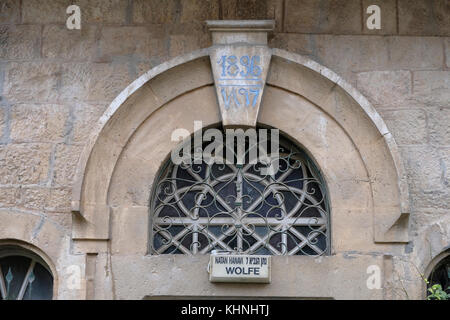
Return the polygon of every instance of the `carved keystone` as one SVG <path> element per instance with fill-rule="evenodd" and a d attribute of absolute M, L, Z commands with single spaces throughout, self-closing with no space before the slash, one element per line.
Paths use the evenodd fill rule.
<path fill-rule="evenodd" d="M 258 20 L 254 21 L 244 20 L 235 20 L 229 21 L 216 20 L 206 21 L 208 28 L 212 32 L 213 45 L 209 50 L 216 89 L 222 120 L 223 127 L 238 126 L 247 126 L 255 128 L 271 57 L 271 50 L 267 45 L 267 33 L 274 28 L 274 20 Z"/>

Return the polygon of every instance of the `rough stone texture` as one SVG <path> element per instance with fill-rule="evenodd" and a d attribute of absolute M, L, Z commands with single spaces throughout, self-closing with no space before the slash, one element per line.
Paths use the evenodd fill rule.
<path fill-rule="evenodd" d="M 162 27 L 157 25 L 153 25 L 148 27 L 106 27 L 102 29 L 101 38 L 99 43 L 100 47 L 100 53 L 103 59 L 120 56 L 125 56 L 132 55 L 140 58 L 155 57 L 164 57 L 166 53 Z"/>
<path fill-rule="evenodd" d="M 361 5 L 360 1 L 356 0 L 341 1 L 337 0 L 315 1 L 316 0 L 287 0 L 285 3 L 285 31 L 289 32 L 308 33 L 321 33 L 344 34 L 361 34 Z"/>
<path fill-rule="evenodd" d="M 44 142 L 61 141 L 66 134 L 65 127 L 68 115 L 68 108 L 64 105 L 39 105 L 17 104 L 12 107 L 11 114 L 11 131 L 10 136 L 13 142 Z"/>
<path fill-rule="evenodd" d="M 92 130 L 99 119 L 107 107 L 107 104 L 79 104 L 73 112 L 72 127 L 73 125 L 72 138 L 72 143 L 84 143 L 92 132 Z"/>
<path fill-rule="evenodd" d="M 72 4 L 72 0 L 22 0 L 22 22 L 25 23 L 39 24 L 50 23 L 65 23 L 68 16 L 66 12 L 67 7 Z"/>
<path fill-rule="evenodd" d="M 42 143 L 29 143 L 25 144 L 18 144 L 0 145 L 0 184 L 17 184 L 21 185 L 34 184 L 40 184 L 45 183 L 48 179 L 49 166 L 51 150 L 51 145 Z"/>
<path fill-rule="evenodd" d="M 450 146 L 450 107 L 436 107 L 427 109 L 429 122 L 430 138 L 430 143 L 436 146 Z"/>
<path fill-rule="evenodd" d="M 108 242 L 77 243 L 81 253 L 72 255 L 70 200 L 76 163 L 98 120 L 115 97 L 138 76 L 173 57 L 210 46 L 212 41 L 204 25 L 204 19 L 276 19 L 276 30 L 268 36 L 270 46 L 301 54 L 328 67 L 360 90 L 375 106 L 399 145 L 408 180 L 411 206 L 412 241 L 407 247 L 373 244 L 373 249 L 392 252 L 395 272 L 410 286 L 411 296 L 420 297 L 420 290 L 414 284 L 417 280 L 405 261 L 413 260 L 424 267 L 450 243 L 449 219 L 450 213 L 450 74 L 450 9 L 446 0 L 351 0 L 347 1 L 327 0 L 208 0 L 97 0 L 0 0 L 0 238 L 16 238 L 35 245 L 51 258 L 59 275 L 58 298 L 84 299 L 87 291 L 84 281 L 79 290 L 70 290 L 65 285 L 68 275 L 63 272 L 68 265 L 78 265 L 84 271 L 86 260 L 82 248 L 108 248 Z M 112 212 L 113 251 L 126 256 L 113 258 L 125 266 L 131 261 L 139 260 L 136 265 L 149 274 L 149 280 L 158 281 L 158 267 L 172 266 L 171 275 L 181 275 L 180 269 L 168 260 L 148 263 L 142 256 L 146 253 L 147 205 L 152 181 L 139 170 L 123 172 L 131 186 L 118 183 L 110 202 L 117 206 Z M 188 79 L 180 79 L 180 73 L 170 73 L 172 86 L 161 87 L 162 80 L 153 81 L 141 106 L 142 114 L 134 114 L 136 109 L 127 110 L 126 115 L 146 119 L 156 106 L 156 101 L 170 99 L 173 90 L 183 92 L 199 79 L 198 72 Z M 193 127 L 184 116 L 186 108 L 195 112 L 215 107 L 214 91 L 208 87 L 201 98 L 184 100 L 171 115 L 151 125 Z M 365 9 L 370 4 L 379 4 L 382 11 L 382 30 L 367 30 Z M 335 222 L 336 228 L 355 221 L 368 230 L 370 219 L 365 219 L 359 208 L 337 213 L 343 219 Z M 66 9 L 73 2 L 82 9 L 82 30 L 66 30 L 65 23 L 67 18 Z M 116 132 L 113 141 L 105 141 L 104 152 L 117 153 L 128 138 Z M 97 297 L 109 296 L 112 280 L 106 276 L 95 284 Z M 297 121 L 306 114 L 289 113 L 280 124 L 292 131 L 300 127 Z M 341 227 L 336 248 L 345 248 L 353 237 Z M 127 298 L 131 287 L 121 278 L 115 279 L 120 297 Z M 111 271 L 106 258 L 99 253 L 96 269 L 102 275 Z M 315 84 L 312 78 L 291 79 L 286 72 L 278 76 L 293 84 Z M 304 132 L 318 132 L 317 114 L 311 114 L 311 121 L 305 123 Z M 362 181 L 356 189 L 342 189 L 341 195 L 349 204 L 352 195 L 364 189 Z M 364 270 L 367 255 L 348 258 L 352 265 L 359 265 Z M 308 141 L 315 148 L 328 148 L 324 138 Z M 349 245 L 366 251 L 368 237 Z M 90 204 L 90 212 L 108 212 L 105 206 Z M 323 266 L 333 282 L 339 269 Z M 321 97 L 330 86 L 317 86 L 314 97 Z M 145 159 L 152 172 L 157 172 L 160 163 Z M 352 162 L 353 153 L 341 151 L 342 161 Z M 144 160 L 130 157 L 122 161 L 138 166 Z M 154 290 L 150 294 L 170 293 L 171 287 Z M 153 144 L 156 153 L 169 147 L 163 144 Z M 103 172 L 106 161 L 100 157 L 98 172 Z M 211 123 L 219 121 L 219 115 L 209 112 Z M 314 264 L 300 262 L 288 265 L 310 267 Z M 205 283 L 206 295 L 215 293 Z M 188 292 L 185 287 L 171 291 L 177 293 Z M 108 228 L 99 230 L 107 239 Z M 256 288 L 244 289 L 249 294 L 254 294 Z M 288 292 L 292 297 L 299 294 L 299 290 Z M 345 287 L 344 295 L 355 291 Z M 125 121 L 123 126 L 139 126 Z M 145 184 L 145 188 L 137 188 L 136 183 Z M 123 198 L 128 207 L 122 211 Z M 364 199 L 356 199 L 354 203 L 362 204 Z M 108 226 L 110 221 L 106 219 L 100 223 Z M 144 134 L 139 138 L 145 142 L 148 137 Z M 133 276 L 138 280 L 143 278 L 134 272 Z M 139 254 L 129 258 L 126 253 Z M 327 140 L 334 137 L 329 131 Z M 205 267 L 199 259 L 198 267 Z M 392 294 L 397 299 L 405 296 Z M 335 161 L 331 155 L 326 160 Z"/>
<path fill-rule="evenodd" d="M 0 59 L 12 59 L 16 60 L 21 59 L 28 59 L 39 58 L 40 50 L 40 30 L 34 26 L 22 25 L 5 25 L 0 27 Z"/>
<path fill-rule="evenodd" d="M 119 0 L 98 0 L 94 1 L 86 0 L 80 0 L 75 3 L 81 8 L 82 23 L 93 23 L 116 24 L 122 24 L 127 22 L 127 16 L 129 1 Z"/>
<path fill-rule="evenodd" d="M 96 36 L 96 32 L 97 30 L 95 26 L 84 26 L 79 30 L 68 30 L 65 26 L 57 25 L 49 25 L 44 27 L 42 39 L 42 54 L 44 58 L 55 58 L 67 60 L 92 60 L 95 56 L 97 47 Z"/>
<path fill-rule="evenodd" d="M 399 110 L 384 110 L 380 112 L 388 127 L 394 136 L 396 142 L 400 145 L 419 145 L 426 144 L 428 139 L 427 124 L 427 118 L 424 110 L 410 109 L 403 109 Z"/>
<path fill-rule="evenodd" d="M 407 69 L 411 70 L 424 69 L 442 69 L 444 60 L 443 56 L 442 39 L 438 37 L 400 37 L 396 36 L 388 38 L 389 56 L 389 67 L 393 69 Z"/>
<path fill-rule="evenodd" d="M 409 98 L 412 90 L 411 85 L 411 71 L 372 71 L 368 72 L 357 73 L 357 88 L 368 98 L 369 98 L 374 105 L 382 107 L 391 106 L 396 106 L 405 102 L 405 100 Z"/>
<path fill-rule="evenodd" d="M 56 147 L 54 159 L 54 165 L 52 185 L 59 186 L 71 186 L 73 181 L 73 176 L 74 176 L 79 155 L 83 146 L 60 144 L 59 143 Z"/>
<path fill-rule="evenodd" d="M 132 80 L 130 76 L 128 63 L 66 63 L 62 65 L 61 84 L 61 99 L 67 101 L 77 101 L 81 100 L 88 101 L 110 101 L 124 89 Z"/>
<path fill-rule="evenodd" d="M 413 91 L 415 100 L 428 106 L 449 106 L 450 96 L 450 71 L 423 71 L 419 72 L 413 72 Z"/>
<path fill-rule="evenodd" d="M 57 102 L 60 83 L 61 69 L 59 63 L 43 62 L 39 61 L 37 62 L 28 62 L 18 63 L 14 62 L 7 65 L 6 70 L 7 68 L 3 91 L 6 98 L 11 102 Z"/>
<path fill-rule="evenodd" d="M 262 20 L 271 19 L 278 20 L 283 14 L 283 1 L 279 0 L 221 0 L 221 9 L 222 15 L 221 19 L 228 20 L 251 19 Z M 279 27 L 281 28 L 281 24 Z"/>
<path fill-rule="evenodd" d="M 1 0 L 0 3 L 0 22 L 1 24 L 8 23 L 19 23 L 20 15 L 20 1 L 14 0 Z"/>
<path fill-rule="evenodd" d="M 398 0 L 399 20 L 399 33 L 409 35 L 443 35 L 450 36 L 450 19 L 448 18 L 450 14 L 450 7 L 447 0 L 420 1 L 414 0 Z"/>

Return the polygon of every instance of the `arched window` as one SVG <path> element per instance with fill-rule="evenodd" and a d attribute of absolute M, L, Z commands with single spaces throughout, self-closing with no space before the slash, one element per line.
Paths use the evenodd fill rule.
<path fill-rule="evenodd" d="M 228 251 L 247 254 L 282 255 L 323 255 L 329 253 L 330 247 L 329 209 L 325 185 L 318 169 L 305 152 L 288 138 L 280 135 L 277 143 L 279 152 L 268 153 L 271 163 L 276 164 L 276 174 L 264 173 L 262 168 L 267 168 L 267 162 L 250 163 L 248 156 L 256 144 L 246 135 L 245 146 L 245 161 L 241 163 L 212 163 L 204 159 L 199 163 L 194 163 L 194 148 L 191 148 L 191 163 L 174 164 L 170 159 L 164 164 L 153 188 L 151 203 L 150 251 L 154 254 L 206 254 L 213 250 Z M 267 146 L 273 146 L 273 136 L 265 134 Z M 255 130 L 259 146 L 262 139 L 261 130 Z M 233 146 L 234 160 L 237 160 L 237 147 Z M 226 132 L 213 129 L 221 133 L 224 141 Z M 203 151 L 209 145 L 203 142 Z M 219 155 L 225 157 L 225 151 Z"/>
<path fill-rule="evenodd" d="M 53 291 L 53 278 L 49 268 L 43 260 L 38 256 L 30 251 L 11 246 L 0 247 L 0 292 L 2 300 L 48 300 L 52 299 Z"/>
<path fill-rule="evenodd" d="M 437 264 L 432 271 L 429 277 L 429 283 L 427 287 L 427 290 L 436 284 L 440 284 L 442 289 L 442 290 L 446 291 L 446 293 L 450 295 L 450 254 L 447 254 L 445 258 L 444 258 L 439 262 Z M 428 290 L 426 294 L 429 294 Z"/>

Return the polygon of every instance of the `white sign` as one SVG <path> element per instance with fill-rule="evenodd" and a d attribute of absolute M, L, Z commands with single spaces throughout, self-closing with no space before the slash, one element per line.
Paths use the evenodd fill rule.
<path fill-rule="evenodd" d="M 209 278 L 211 282 L 240 282 L 263 283 L 270 283 L 271 279 L 271 256 L 261 255 L 224 255 L 220 254 L 218 255 L 211 255 L 209 268 L 210 276 Z"/>

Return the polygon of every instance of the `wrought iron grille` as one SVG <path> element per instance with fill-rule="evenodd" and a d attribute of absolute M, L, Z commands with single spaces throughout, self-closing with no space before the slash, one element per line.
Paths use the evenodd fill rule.
<path fill-rule="evenodd" d="M 154 187 L 151 203 L 151 228 L 150 251 L 154 254 L 206 254 L 213 250 L 222 250 L 245 254 L 282 255 L 323 255 L 329 253 L 329 212 L 325 187 L 319 171 L 308 156 L 298 147 L 286 138 L 280 137 L 278 161 L 278 172 L 274 175 L 263 175 L 261 169 L 262 163 L 237 165 L 227 164 L 208 164 L 204 161 L 200 164 L 185 164 L 175 165 L 169 160 L 163 169 L 159 179 Z"/>
<path fill-rule="evenodd" d="M 0 252 L 0 295 L 2 300 L 47 300 L 52 299 L 53 289 L 53 279 L 49 271 L 35 255 L 21 250 L 9 249 L 2 249 Z"/>

